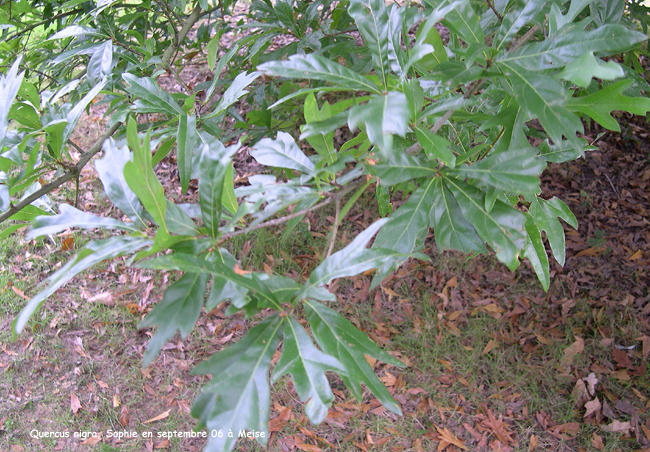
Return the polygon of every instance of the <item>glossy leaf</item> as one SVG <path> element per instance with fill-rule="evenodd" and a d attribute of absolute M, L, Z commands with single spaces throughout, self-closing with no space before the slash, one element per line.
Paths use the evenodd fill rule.
<path fill-rule="evenodd" d="M 138 229 L 128 225 L 118 220 L 108 217 L 102 217 L 89 213 L 81 211 L 65 203 L 60 203 L 59 208 L 60 213 L 56 215 L 39 216 L 33 221 L 32 226 L 27 236 L 27 240 L 44 235 L 51 235 L 60 232 L 69 228 L 74 228 L 91 229 L 95 228 L 108 229 L 119 229 L 127 231 L 138 231 Z"/>
<path fill-rule="evenodd" d="M 239 145 L 233 146 L 226 148 L 219 142 L 212 145 L 204 145 L 201 157 L 199 173 L 199 200 L 201 208 L 201 214 L 205 225 L 208 229 L 212 238 L 215 239 L 218 234 L 218 229 L 222 211 L 223 199 L 225 194 L 224 189 L 226 176 L 230 173 L 230 178 L 232 181 L 232 170 L 230 157 L 237 151 Z M 232 185 L 228 188 L 232 189 Z"/>
<path fill-rule="evenodd" d="M 617 110 L 625 111 L 639 115 L 645 115 L 650 109 L 650 100 L 646 97 L 629 97 L 622 94 L 633 82 L 630 80 L 623 80 L 614 83 L 601 90 L 587 96 L 572 98 L 568 101 L 567 109 L 580 112 L 587 115 L 604 127 L 610 130 L 616 131 L 620 131 L 620 127 L 615 119 L 611 116 L 611 112 Z"/>
<path fill-rule="evenodd" d="M 395 154 L 392 160 L 384 161 L 368 166 L 368 169 L 371 174 L 378 177 L 382 185 L 393 185 L 420 177 L 427 177 L 435 175 L 438 171 L 437 165 L 420 157 L 412 156 L 402 152 Z"/>
<path fill-rule="evenodd" d="M 113 65 L 113 46 L 111 40 L 107 40 L 99 47 L 95 50 L 89 61 L 86 72 L 89 82 L 94 83 L 108 76 L 111 72 Z"/>
<path fill-rule="evenodd" d="M 204 257 L 179 253 L 169 254 L 138 263 L 138 267 L 143 268 L 184 271 L 191 273 L 209 273 L 221 277 L 256 293 L 267 306 L 280 310 L 282 303 L 288 302 L 299 287 L 296 283 L 288 278 L 282 278 L 286 283 L 282 290 L 277 293 L 265 285 L 264 280 L 269 275 L 254 273 L 244 275 L 237 273 L 229 264 L 227 260 L 217 259 L 208 260 Z"/>
<path fill-rule="evenodd" d="M 505 152 L 495 154 L 469 165 L 462 165 L 449 173 L 457 174 L 460 178 L 466 178 L 473 181 L 475 185 L 481 188 L 487 188 L 491 187 L 508 193 L 537 194 L 541 192 L 539 177 L 546 166 L 546 162 L 538 156 L 538 149 L 530 147 L 520 149 L 511 149 Z"/>
<path fill-rule="evenodd" d="M 509 12 L 503 16 L 503 20 L 495 38 L 493 45 L 497 50 L 501 49 L 513 39 L 516 35 L 526 24 L 531 23 L 536 16 L 541 12 L 547 2 L 544 0 L 533 0 L 525 2 L 523 7 Z"/>
<path fill-rule="evenodd" d="M 181 186 L 181 192 L 185 194 L 189 186 L 189 181 L 191 177 L 193 157 L 197 139 L 196 130 L 196 116 L 181 114 L 176 139 L 177 145 L 178 169 Z"/>
<path fill-rule="evenodd" d="M 365 357 L 367 355 L 392 365 L 402 367 L 401 362 L 382 350 L 364 334 L 357 329 L 347 319 L 328 307 L 314 300 L 305 300 L 304 305 L 308 320 L 317 343 L 324 352 L 336 358 L 343 366 L 346 372 L 341 375 L 346 385 L 357 399 L 361 401 L 361 382 L 365 385 L 382 404 L 387 409 L 401 416 L 401 410 L 386 388 L 378 379 Z"/>
<path fill-rule="evenodd" d="M 259 72 L 252 72 L 250 73 L 241 73 L 234 79 L 232 83 L 224 93 L 222 97 L 212 113 L 204 117 L 204 119 L 210 118 L 218 115 L 224 112 L 238 100 L 247 93 L 246 88 L 262 74 Z"/>
<path fill-rule="evenodd" d="M 285 374 L 290 374 L 296 391 L 302 402 L 306 403 L 305 411 L 311 422 L 318 425 L 323 421 L 334 398 L 325 372 L 333 371 L 341 374 L 345 373 L 345 367 L 335 358 L 318 350 L 305 330 L 294 318 L 290 317 L 284 322 L 283 351 L 274 369 L 271 380 L 272 384 Z"/>
<path fill-rule="evenodd" d="M 337 278 L 353 276 L 370 269 L 377 268 L 404 256 L 403 253 L 387 249 L 377 248 L 370 249 L 366 248 L 367 243 L 388 220 L 382 219 L 372 224 L 362 232 L 347 246 L 327 258 L 313 271 L 298 296 L 299 299 L 313 296 L 315 290 Z"/>
<path fill-rule="evenodd" d="M 433 187 L 433 203 L 430 212 L 430 223 L 434 230 L 436 243 L 441 250 L 450 249 L 460 250 L 466 253 L 474 252 L 479 253 L 486 253 L 487 249 L 470 222 L 464 216 L 454 196 L 444 183 L 442 178 L 436 178 Z"/>
<path fill-rule="evenodd" d="M 525 226 L 528 235 L 522 256 L 528 258 L 545 291 L 548 291 L 550 284 L 549 262 L 540 231 L 537 227 L 533 218 L 529 214 L 525 214 L 527 218 Z"/>
<path fill-rule="evenodd" d="M 617 63 L 612 61 L 604 62 L 600 58 L 595 58 L 593 52 L 588 52 L 579 58 L 567 64 L 561 72 L 556 76 L 557 78 L 567 80 L 580 87 L 586 88 L 590 85 L 593 78 L 597 78 L 603 80 L 613 80 L 624 76 L 624 72 L 621 66 Z"/>
<path fill-rule="evenodd" d="M 188 235 L 195 236 L 200 234 L 198 228 L 187 213 L 178 205 L 166 198 L 165 222 L 170 232 L 175 234 L 184 235 Z"/>
<path fill-rule="evenodd" d="M 582 133 L 584 127 L 578 117 L 570 112 L 565 106 L 568 101 L 568 95 L 560 83 L 545 75 L 531 72 L 512 64 L 508 63 L 503 65 L 506 69 L 505 73 L 509 76 L 512 83 L 516 101 L 530 117 L 538 117 L 542 125 L 549 136 L 556 143 L 561 142 L 563 135 L 577 147 L 580 147 L 581 143 L 576 136 L 576 132 Z"/>
<path fill-rule="evenodd" d="M 23 329 L 32 315 L 47 298 L 76 275 L 82 271 L 106 259 L 132 253 L 151 244 L 150 240 L 138 237 L 122 236 L 117 236 L 109 239 L 91 242 L 70 260 L 60 269 L 48 277 L 44 282 L 49 284 L 48 286 L 32 298 L 14 321 L 12 327 L 15 334 L 19 334 Z"/>
<path fill-rule="evenodd" d="M 437 178 L 432 176 L 410 195 L 409 199 L 396 210 L 389 218 L 388 223 L 381 228 L 373 244 L 373 249 L 380 248 L 390 249 L 405 254 L 409 254 L 423 246 L 429 227 L 429 212 L 433 203 L 434 184 Z"/>
<path fill-rule="evenodd" d="M 536 197 L 530 205 L 529 212 L 539 230 L 545 232 L 555 259 L 560 265 L 564 265 L 565 261 L 565 238 L 563 226 L 558 219 L 558 217 L 563 219 L 575 229 L 578 225 L 575 216 L 564 202 L 555 197 L 549 200 L 546 200 Z"/>
<path fill-rule="evenodd" d="M 124 176 L 127 183 L 131 189 L 140 200 L 147 211 L 159 226 L 165 227 L 165 219 L 166 201 L 164 195 L 164 189 L 153 171 L 149 146 L 149 136 L 145 136 L 144 145 L 140 146 L 137 134 L 137 127 L 135 121 L 131 118 L 127 126 L 127 133 L 137 141 L 137 148 L 133 150 L 134 154 L 133 161 L 127 161 L 124 166 Z"/>
<path fill-rule="evenodd" d="M 308 174 L 313 173 L 315 166 L 307 157 L 297 145 L 291 135 L 285 132 L 278 132 L 276 140 L 265 138 L 259 141 L 250 152 L 250 155 L 254 157 L 258 162 L 264 165 L 282 168 L 290 168 Z"/>
<path fill-rule="evenodd" d="M 398 135 L 404 137 L 406 133 L 410 116 L 408 101 L 405 95 L 400 92 L 391 91 L 387 95 L 373 96 L 370 101 L 365 104 L 351 108 L 349 113 L 348 126 L 352 132 L 361 124 L 365 124 L 365 131 L 370 141 L 379 147 L 382 151 L 389 152 L 392 148 L 393 135 Z"/>
<path fill-rule="evenodd" d="M 428 130 L 421 127 L 417 127 L 416 130 L 417 137 L 420 144 L 429 158 L 438 158 L 446 165 L 451 168 L 454 168 L 456 164 L 456 157 L 450 149 L 451 143 L 440 135 L 433 134 Z"/>
<path fill-rule="evenodd" d="M 139 78 L 132 74 L 128 73 L 123 73 L 122 78 L 128 83 L 127 92 L 136 97 L 135 108 L 140 113 L 162 113 L 172 115 L 181 115 L 185 113 L 169 93 L 163 90 L 150 78 Z"/>
<path fill-rule="evenodd" d="M 234 448 L 240 430 L 247 429 L 261 434 L 255 439 L 265 446 L 268 440 L 268 421 L 270 405 L 270 391 L 268 373 L 272 357 L 277 347 L 284 318 L 274 314 L 248 331 L 246 335 L 235 344 L 216 354 L 193 369 L 193 374 L 212 374 L 212 380 L 206 384 L 193 405 L 191 414 L 199 420 L 199 427 L 205 426 L 208 431 L 221 431 L 223 436 L 210 435 L 206 448 L 207 451 L 221 451 L 228 452 Z M 232 436 L 228 435 L 229 431 L 233 432 Z"/>
<path fill-rule="evenodd" d="M 124 176 L 124 168 L 127 162 L 132 161 L 132 155 L 127 146 L 118 147 L 113 139 L 111 137 L 103 143 L 104 154 L 103 158 L 95 160 L 95 167 L 104 188 L 106 194 L 113 204 L 129 217 L 138 228 L 147 228 L 144 218 L 144 211 L 138 198 L 128 185 Z"/>
<path fill-rule="evenodd" d="M 2 183 L 0 183 L 0 213 L 1 213 L 7 210 L 10 206 L 10 193 L 9 188 L 6 184 Z"/>
<path fill-rule="evenodd" d="M 464 40 L 467 44 L 478 43 L 484 43 L 484 37 L 480 22 L 476 14 L 469 1 L 465 1 L 458 2 L 455 7 L 445 14 L 443 22 L 446 26 Z M 447 0 L 425 0 L 425 3 L 438 7 L 442 6 L 446 3 L 452 3 Z"/>
<path fill-rule="evenodd" d="M 158 329 L 148 344 L 142 361 L 145 367 L 152 362 L 166 343 L 179 331 L 183 339 L 188 335 L 200 315 L 207 282 L 207 275 L 203 274 L 187 273 L 165 291 L 163 298 L 139 324 L 140 329 L 157 325 Z"/>
<path fill-rule="evenodd" d="M 364 39 L 372 58 L 376 72 L 380 74 L 383 87 L 387 88 L 387 74 L 390 70 L 388 52 L 389 54 L 389 17 L 385 2 L 382 0 L 351 0 L 348 9 L 348 13 L 354 19 L 360 33 Z"/>
<path fill-rule="evenodd" d="M 550 37 L 540 42 L 531 42 L 512 52 L 507 53 L 504 57 L 499 59 L 500 63 L 516 64 L 530 71 L 540 71 L 562 67 L 568 63 L 578 59 L 587 52 L 597 53 L 601 56 L 612 55 L 626 50 L 638 43 L 647 40 L 647 36 L 642 33 L 634 31 L 620 24 L 608 24 L 594 30 L 583 31 L 576 27 L 570 28 L 566 31 Z"/>
<path fill-rule="evenodd" d="M 334 149 L 333 139 L 334 135 L 333 131 L 326 133 L 319 133 L 314 136 L 306 138 L 314 150 L 319 153 L 326 163 L 332 165 L 336 160 L 336 153 Z M 306 124 L 315 123 L 328 119 L 332 117 L 330 106 L 328 102 L 324 103 L 322 109 L 319 109 L 316 99 L 312 92 L 305 98 L 303 110 Z M 347 119 L 344 114 L 343 124 Z"/>
<path fill-rule="evenodd" d="M 292 55 L 287 61 L 272 61 L 258 66 L 258 69 L 266 74 L 274 76 L 279 76 L 292 79 L 305 79 L 318 80 L 333 83 L 343 90 L 368 91 L 380 94 L 383 92 L 374 83 L 367 78 L 348 68 L 317 54 L 310 54 L 308 55 Z"/>
<path fill-rule="evenodd" d="M 210 293 L 205 305 L 207 311 L 214 309 L 220 303 L 229 299 L 233 305 L 238 308 L 243 308 L 247 303 L 247 297 L 248 289 L 239 285 L 232 281 L 217 275 L 213 275 L 212 286 Z M 219 252 L 211 254 L 208 258 L 210 260 L 218 259 L 222 265 L 233 269 L 238 263 L 236 259 L 226 250 L 222 248 Z"/>
<path fill-rule="evenodd" d="M 445 183 L 455 198 L 464 216 L 472 225 L 483 241 L 488 243 L 495 251 L 498 259 L 509 267 L 512 272 L 518 267 L 519 263 L 518 259 L 521 251 L 525 245 L 525 216 L 517 210 L 498 200 L 489 212 L 485 209 L 485 194 L 478 189 L 460 180 L 453 178 L 445 178 Z"/>

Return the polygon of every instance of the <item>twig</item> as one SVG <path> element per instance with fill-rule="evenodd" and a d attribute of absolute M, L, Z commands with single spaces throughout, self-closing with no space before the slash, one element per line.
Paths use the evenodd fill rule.
<path fill-rule="evenodd" d="M 114 125 L 101 136 L 87 152 L 83 154 L 78 162 L 68 171 L 58 178 L 44 186 L 19 202 L 11 205 L 7 211 L 0 215 L 0 224 L 42 196 L 52 191 L 64 183 L 76 177 L 78 177 L 81 171 L 91 158 L 101 150 L 103 142 L 115 133 L 121 124 L 119 122 Z"/>
<path fill-rule="evenodd" d="M 179 83 L 187 93 L 188 95 L 191 93 L 191 89 L 189 87 L 182 79 L 177 71 L 170 65 L 169 65 L 165 68 L 170 72 L 171 72 L 174 77 Z"/>
<path fill-rule="evenodd" d="M 167 17 L 170 22 L 173 22 L 173 18 L 175 18 L 179 25 L 183 24 L 181 19 L 169 5 L 166 1 L 162 0 L 155 0 L 159 5 Z M 175 27 L 173 27 L 174 34 L 175 34 L 177 38 L 177 31 Z"/>
<path fill-rule="evenodd" d="M 61 18 L 66 17 L 80 12 L 84 12 L 82 8 L 78 8 L 64 13 L 61 13 L 38 22 L 30 25 L 24 28 L 5 38 L 5 43 L 27 33 L 36 28 L 47 23 L 50 23 Z"/>
<path fill-rule="evenodd" d="M 85 151 L 71 139 L 68 139 L 68 141 L 80 154 L 81 155 L 85 154 Z"/>
<path fill-rule="evenodd" d="M 496 9 L 493 4 L 491 0 L 486 0 L 486 1 L 488 5 L 494 13 L 501 24 L 503 22 L 503 18 Z"/>
<path fill-rule="evenodd" d="M 172 60 L 173 56 L 176 52 L 192 27 L 200 17 L 201 9 L 198 3 L 188 18 L 187 18 L 178 34 L 178 38 L 177 42 L 167 48 L 163 54 L 161 63 L 157 64 L 157 69 L 166 69 L 167 67 L 172 65 Z"/>
<path fill-rule="evenodd" d="M 621 197 L 617 188 L 615 187 L 610 178 L 606 173 L 603 173 L 607 179 L 617 196 L 620 201 Z"/>
<path fill-rule="evenodd" d="M 128 51 L 133 53 L 141 57 L 145 57 L 145 54 L 137 50 L 126 44 L 121 42 L 114 37 L 111 37 L 113 43 L 127 50 Z"/>
<path fill-rule="evenodd" d="M 255 230 L 267 227 L 279 225 L 312 211 L 317 210 L 331 203 L 336 197 L 329 197 L 320 203 L 297 212 L 295 212 L 283 217 L 261 223 L 251 227 L 228 233 L 222 235 L 218 244 L 220 244 L 234 237 L 251 232 Z M 342 197 L 359 186 L 358 182 L 357 184 L 352 184 L 345 189 L 341 191 L 338 195 L 338 198 Z"/>
<path fill-rule="evenodd" d="M 521 39 L 514 44 L 512 46 L 508 52 L 512 52 L 518 49 L 525 43 L 532 38 L 532 36 L 541 28 L 537 25 L 534 25 Z"/>
<path fill-rule="evenodd" d="M 339 226 L 340 218 L 340 205 L 341 197 L 336 195 L 335 201 L 336 211 L 335 218 L 331 234 L 329 246 L 326 254 L 325 259 L 329 257 L 332 253 L 334 247 Z"/>

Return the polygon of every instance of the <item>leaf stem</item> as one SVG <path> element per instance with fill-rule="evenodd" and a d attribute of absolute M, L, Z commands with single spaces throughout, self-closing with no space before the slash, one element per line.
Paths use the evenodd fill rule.
<path fill-rule="evenodd" d="M 303 215 L 307 213 L 321 208 L 329 204 L 338 197 L 342 197 L 356 188 L 360 184 L 356 183 L 351 184 L 334 197 L 329 197 L 323 201 L 310 207 L 306 208 L 283 217 L 261 223 L 251 227 L 228 233 L 221 235 L 218 245 L 222 244 L 226 241 L 234 237 L 254 231 L 266 227 L 274 226 L 282 224 L 292 219 Z"/>

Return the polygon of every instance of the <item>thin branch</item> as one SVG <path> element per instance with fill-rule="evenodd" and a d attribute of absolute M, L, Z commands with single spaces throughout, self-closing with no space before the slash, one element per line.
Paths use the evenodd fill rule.
<path fill-rule="evenodd" d="M 512 46 L 509 50 L 509 52 L 512 52 L 518 49 L 529 40 L 533 37 L 532 36 L 541 28 L 538 25 L 534 25 L 521 39 L 514 44 Z"/>
<path fill-rule="evenodd" d="M 332 253 L 335 243 L 340 221 L 340 209 L 341 197 L 336 195 L 335 201 L 336 211 L 335 218 L 331 234 L 329 246 L 326 254 L 325 259 L 329 257 Z"/>
<path fill-rule="evenodd" d="M 68 171 L 61 176 L 30 195 L 16 204 L 11 204 L 10 208 L 0 216 L 0 224 L 42 196 L 49 193 L 64 183 L 79 176 L 81 171 L 91 158 L 101 150 L 103 142 L 115 133 L 122 123 L 118 122 L 105 132 L 94 144 L 87 152 L 83 154 L 78 162 Z"/>
<path fill-rule="evenodd" d="M 127 50 L 128 51 L 133 53 L 141 57 L 145 57 L 145 54 L 137 50 L 126 44 L 121 42 L 114 37 L 111 37 L 112 42 L 117 45 Z"/>
<path fill-rule="evenodd" d="M 68 139 L 68 143 L 70 143 L 80 154 L 81 155 L 85 154 L 85 151 L 71 139 Z"/>
<path fill-rule="evenodd" d="M 174 17 L 180 26 L 182 24 L 182 20 L 170 6 L 166 1 L 162 0 L 155 0 L 163 10 L 169 21 L 173 23 L 173 19 Z M 176 27 L 172 27 L 174 28 L 174 33 L 177 35 Z"/>
<path fill-rule="evenodd" d="M 27 33 L 36 28 L 42 25 L 50 23 L 58 19 L 72 15 L 80 12 L 84 12 L 82 8 L 78 8 L 67 12 L 58 14 L 52 17 L 50 17 L 41 21 L 30 25 L 12 34 L 5 38 L 5 43 Z"/>
<path fill-rule="evenodd" d="M 486 0 L 487 3 L 490 8 L 494 13 L 501 24 L 503 22 L 503 18 L 500 14 L 496 9 L 492 1 L 490 0 Z"/>
<path fill-rule="evenodd" d="M 244 234 L 266 227 L 274 226 L 282 224 L 290 220 L 301 216 L 307 213 L 321 208 L 331 203 L 333 199 L 341 198 L 356 188 L 360 184 L 356 183 L 353 183 L 335 196 L 329 197 L 322 202 L 308 208 L 306 208 L 283 217 L 261 223 L 251 227 L 228 233 L 222 235 L 220 238 L 219 245 L 234 237 Z"/>
<path fill-rule="evenodd" d="M 187 35 L 200 16 L 201 9 L 198 3 L 188 18 L 187 18 L 178 34 L 178 41 L 166 49 L 162 57 L 162 62 L 157 65 L 157 69 L 164 69 L 171 67 L 173 56 L 176 52 Z"/>
<path fill-rule="evenodd" d="M 184 82 L 177 71 L 170 65 L 169 65 L 165 68 L 170 72 L 171 72 L 174 77 L 180 85 L 184 88 L 188 95 L 190 95 L 191 91 L 191 90 L 188 85 Z"/>

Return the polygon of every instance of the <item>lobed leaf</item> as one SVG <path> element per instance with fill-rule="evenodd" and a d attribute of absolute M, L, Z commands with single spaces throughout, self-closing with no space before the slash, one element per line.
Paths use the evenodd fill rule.
<path fill-rule="evenodd" d="M 308 55 L 292 55 L 288 60 L 282 61 L 271 61 L 258 66 L 258 69 L 268 75 L 285 77 L 291 79 L 305 79 L 318 80 L 333 83 L 343 90 L 366 91 L 381 94 L 382 92 L 374 83 L 367 78 L 348 68 L 317 54 L 310 54 Z"/>
<path fill-rule="evenodd" d="M 567 108 L 572 111 L 577 111 L 587 115 L 604 127 L 610 130 L 616 131 L 620 131 L 620 127 L 617 121 L 611 116 L 611 112 L 617 110 L 626 111 L 638 115 L 645 115 L 650 109 L 650 100 L 646 97 L 629 97 L 622 94 L 633 82 L 632 80 L 622 80 L 608 86 L 601 90 L 587 96 L 571 98 L 567 104 Z"/>
<path fill-rule="evenodd" d="M 495 251 L 498 259 L 509 267 L 512 272 L 519 266 L 519 255 L 525 244 L 525 217 L 522 213 L 497 199 L 491 210 L 487 211 L 485 207 L 485 194 L 478 189 L 458 179 L 445 177 L 444 182 L 455 198 L 464 216 L 472 225 L 483 241 L 488 243 Z"/>
<path fill-rule="evenodd" d="M 283 348 L 281 356 L 274 369 L 271 379 L 272 384 L 285 374 L 290 374 L 296 391 L 302 402 L 306 402 L 305 411 L 311 422 L 315 424 L 320 424 L 328 414 L 328 409 L 334 399 L 325 371 L 333 371 L 341 374 L 345 374 L 345 368 L 336 358 L 322 352 L 315 347 L 311 339 L 300 323 L 290 316 L 285 322 L 283 338 Z"/>
<path fill-rule="evenodd" d="M 436 243 L 441 250 L 450 249 L 460 250 L 466 253 L 474 252 L 479 253 L 486 253 L 487 249 L 470 222 L 464 216 L 455 198 L 449 189 L 445 184 L 442 178 L 435 178 L 433 196 L 433 203 L 430 212 L 430 223 L 434 229 Z"/>
<path fill-rule="evenodd" d="M 193 369 L 192 374 L 212 374 L 212 380 L 206 385 L 196 399 L 191 412 L 192 416 L 199 420 L 199 428 L 205 426 L 210 431 L 214 430 L 223 432 L 223 436 L 211 435 L 206 446 L 207 451 L 229 452 L 234 448 L 240 430 L 247 429 L 261 434 L 256 439 L 261 445 L 266 445 L 268 438 L 268 421 L 270 405 L 270 389 L 268 375 L 271 360 L 279 342 L 280 332 L 285 319 L 276 314 L 269 317 L 253 328 L 235 344 L 209 358 Z M 229 430 L 233 435 L 228 435 Z"/>
<path fill-rule="evenodd" d="M 361 401 L 361 382 L 365 385 L 382 404 L 387 409 L 401 416 L 401 410 L 386 388 L 378 379 L 365 357 L 367 355 L 397 367 L 404 367 L 401 362 L 382 350 L 364 334 L 357 329 L 347 319 L 328 307 L 314 300 L 305 300 L 304 305 L 308 320 L 317 343 L 324 352 L 336 358 L 345 369 L 345 373 L 341 375 L 345 383 L 357 399 Z"/>
<path fill-rule="evenodd" d="M 536 197 L 530 205 L 529 212 L 539 230 L 545 232 L 555 258 L 560 265 L 564 265 L 565 261 L 565 239 L 564 230 L 558 218 L 562 218 L 564 220 L 574 228 L 578 228 L 577 220 L 574 215 L 565 203 L 557 197 L 547 200 Z"/>

